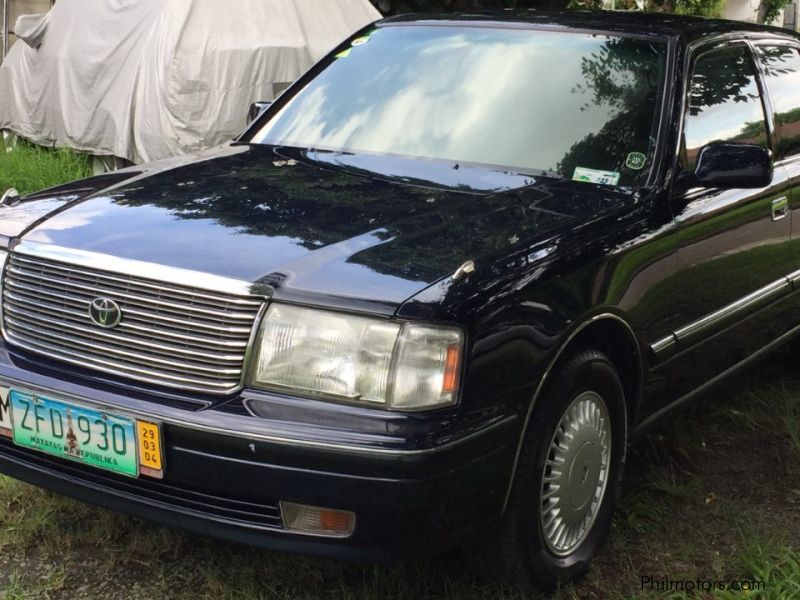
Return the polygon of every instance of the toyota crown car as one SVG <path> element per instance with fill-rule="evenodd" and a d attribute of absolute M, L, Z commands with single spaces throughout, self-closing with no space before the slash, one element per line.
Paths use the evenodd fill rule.
<path fill-rule="evenodd" d="M 264 103 L 239 139 L 198 155 L 110 173 L 19 198 L 7 194 L 0 215 L 3 266 L 0 365 L 0 472 L 85 501 L 212 536 L 283 551 L 373 561 L 419 556 L 461 548 L 482 573 L 531 591 L 582 575 L 609 529 L 628 444 L 654 420 L 791 337 L 800 328 L 800 246 L 792 221 L 800 200 L 800 39 L 783 30 L 732 22 L 643 14 L 512 12 L 390 18 L 357 32 L 269 105 Z"/>

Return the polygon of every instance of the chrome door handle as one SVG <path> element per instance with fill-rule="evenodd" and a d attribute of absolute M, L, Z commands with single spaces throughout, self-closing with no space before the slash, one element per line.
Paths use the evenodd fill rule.
<path fill-rule="evenodd" d="M 776 221 L 780 220 L 784 218 L 788 215 L 788 201 L 787 197 L 781 197 L 776 199 L 772 200 L 771 205 L 771 209 L 772 221 Z"/>

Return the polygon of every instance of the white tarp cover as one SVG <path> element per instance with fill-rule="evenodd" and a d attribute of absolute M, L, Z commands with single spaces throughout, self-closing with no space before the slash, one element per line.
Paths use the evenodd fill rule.
<path fill-rule="evenodd" d="M 23 29 L 31 33 L 28 43 L 15 43 L 0 68 L 0 129 L 8 129 L 39 144 L 65 146 L 99 155 L 113 155 L 139 163 L 192 152 L 229 140 L 243 129 L 250 102 L 273 99 L 275 86 L 292 82 L 336 45 L 358 29 L 381 17 L 367 0 L 58 0 L 45 19 L 25 21 Z"/>

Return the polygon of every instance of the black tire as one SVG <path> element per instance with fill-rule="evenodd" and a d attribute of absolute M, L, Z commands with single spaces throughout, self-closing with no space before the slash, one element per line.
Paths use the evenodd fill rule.
<path fill-rule="evenodd" d="M 474 541 L 467 549 L 468 563 L 481 574 L 499 583 L 511 585 L 526 593 L 547 592 L 560 584 L 576 580 L 588 570 L 592 558 L 597 554 L 611 525 L 618 488 L 622 475 L 627 433 L 625 398 L 621 382 L 610 360 L 598 350 L 582 350 L 566 360 L 553 372 L 534 409 L 528 425 L 507 507 L 501 521 Z M 604 493 L 596 511 L 596 517 L 583 540 L 565 556 L 556 555 L 546 542 L 540 512 L 545 464 L 553 436 L 567 409 L 577 397 L 592 391 L 604 400 L 610 420 L 611 442 L 609 452 L 609 469 Z"/>

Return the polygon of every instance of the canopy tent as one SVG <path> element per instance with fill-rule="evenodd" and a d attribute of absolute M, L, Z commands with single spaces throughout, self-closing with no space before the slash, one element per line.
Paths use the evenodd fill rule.
<path fill-rule="evenodd" d="M 381 16 L 367 0 L 238 0 L 234 3 L 205 0 L 59 0 L 48 14 L 17 21 L 16 33 L 25 43 L 15 43 L 0 67 L 0 127 L 43 145 L 67 146 L 96 155 L 113 155 L 138 163 L 189 153 L 229 140 L 244 128 L 249 103 L 259 100 L 269 100 L 347 36 Z"/>

